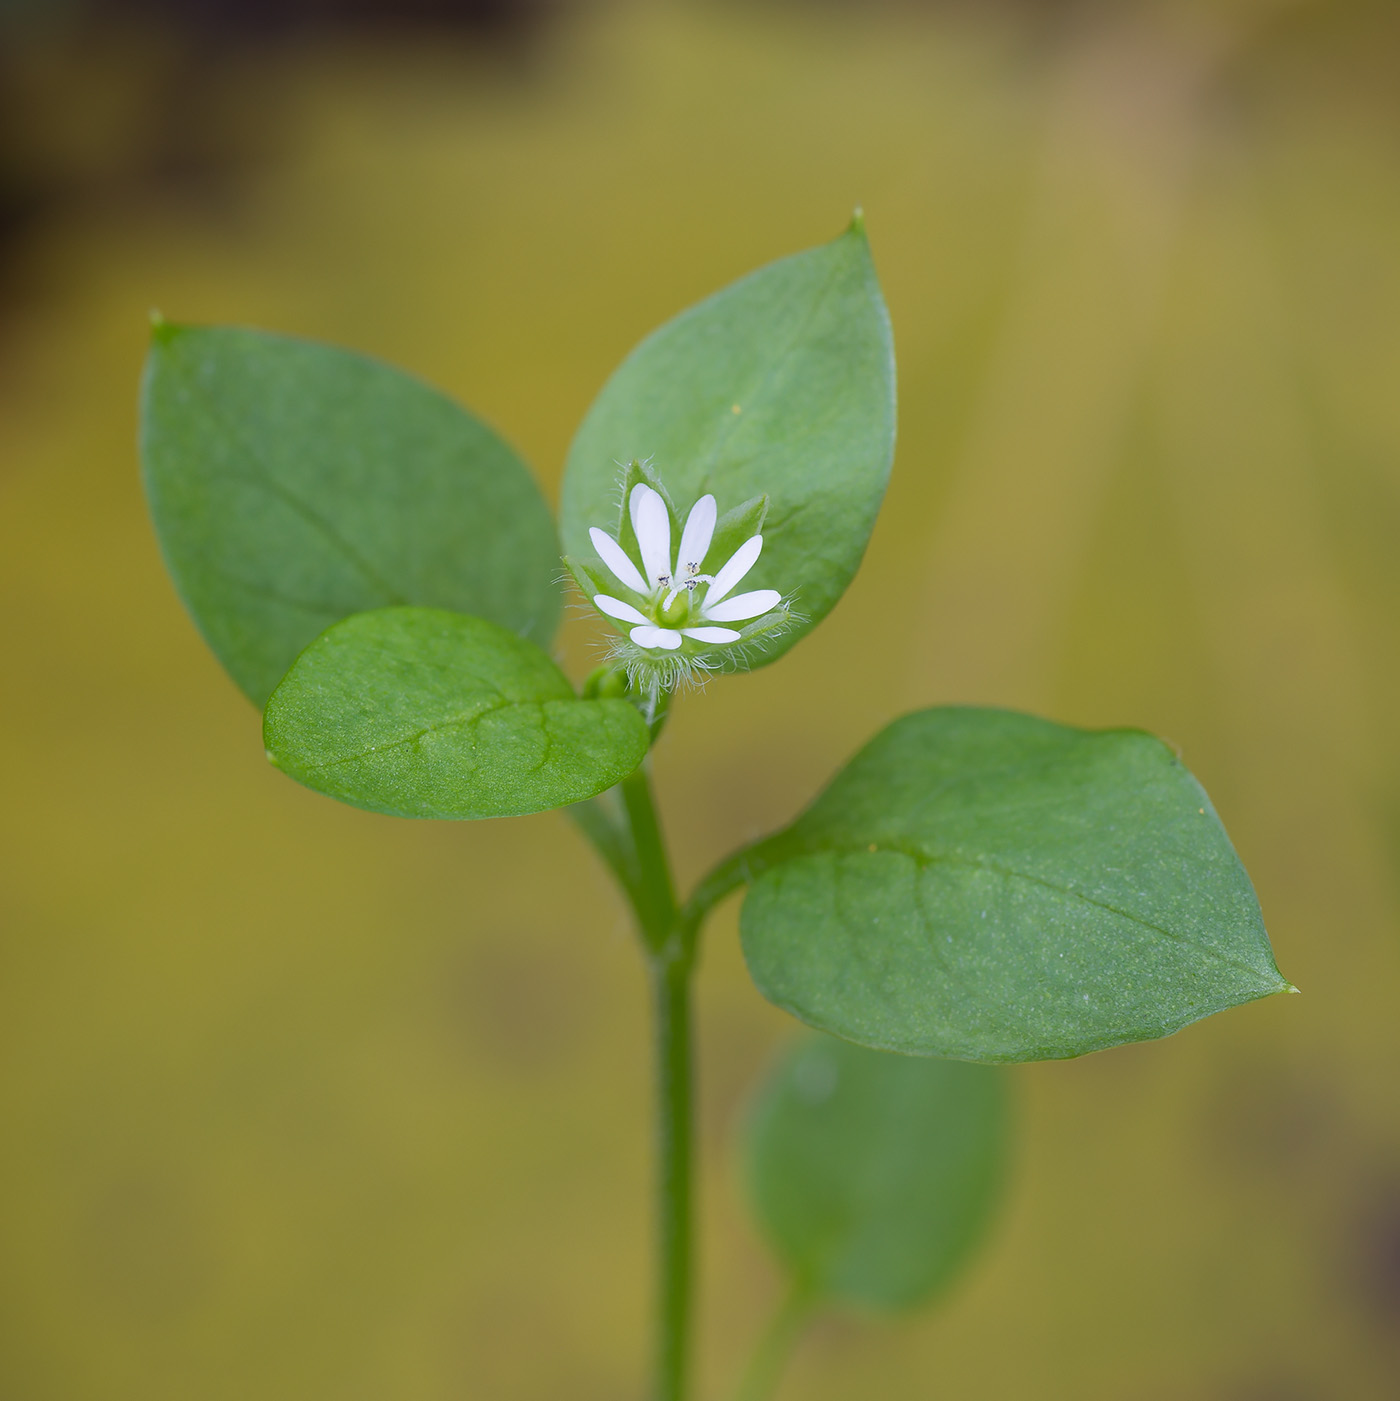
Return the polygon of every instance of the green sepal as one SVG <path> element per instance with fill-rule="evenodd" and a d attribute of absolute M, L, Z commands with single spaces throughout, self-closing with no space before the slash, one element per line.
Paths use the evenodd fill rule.
<path fill-rule="evenodd" d="M 730 509 L 718 518 L 709 551 L 706 557 L 709 563 L 704 572 L 717 573 L 739 547 L 753 536 L 762 533 L 769 508 L 769 496 L 765 493 L 754 497 Z M 747 579 L 738 585 L 737 592 L 752 587 Z"/>
<path fill-rule="evenodd" d="M 627 602 L 644 611 L 650 601 L 649 595 L 639 594 L 623 585 L 602 563 L 566 555 L 563 561 L 575 583 L 592 608 L 594 595 L 603 594 Z M 600 614 L 612 627 L 626 627 L 619 620 Z"/>
<path fill-rule="evenodd" d="M 624 551 L 645 576 L 640 548 L 631 519 L 630 501 L 633 488 L 639 484 L 645 484 L 658 492 L 666 507 L 670 523 L 672 553 L 676 550 L 685 519 L 663 482 L 649 462 L 633 459 L 623 471 L 619 488 L 620 496 L 618 523 L 613 535 Z"/>

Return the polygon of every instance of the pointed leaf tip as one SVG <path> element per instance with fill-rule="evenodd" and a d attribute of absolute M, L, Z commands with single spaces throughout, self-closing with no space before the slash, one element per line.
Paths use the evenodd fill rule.
<path fill-rule="evenodd" d="M 865 235 L 865 218 L 862 206 L 857 205 L 854 209 L 848 232 L 861 235 Z"/>
<path fill-rule="evenodd" d="M 159 309 L 152 307 L 148 314 L 152 340 L 160 344 L 168 344 L 178 333 L 179 327 L 167 320 Z"/>

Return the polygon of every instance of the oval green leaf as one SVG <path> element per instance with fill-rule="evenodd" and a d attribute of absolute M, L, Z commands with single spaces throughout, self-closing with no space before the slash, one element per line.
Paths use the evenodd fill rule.
<path fill-rule="evenodd" d="M 780 1063 L 757 1099 L 745 1133 L 745 1175 L 757 1221 L 801 1291 L 883 1311 L 915 1306 L 950 1285 L 984 1240 L 1001 1198 L 1009 1155 L 1009 1106 L 1005 1072 L 989 1066 L 888 1055 L 822 1036 L 806 1036 Z"/>
<path fill-rule="evenodd" d="M 742 856 L 747 878 L 754 880 L 740 919 L 749 970 L 764 995 L 808 1024 L 880 1049 L 995 1062 L 1061 1058 L 1164 1035 L 1230 1006 L 1290 989 L 1274 962 L 1253 889 L 1203 789 L 1166 745 L 1139 730 L 1085 731 L 998 709 L 934 708 L 900 719 L 871 741 L 794 825 Z"/>
<path fill-rule="evenodd" d="M 299 783 L 354 806 L 402 817 L 465 819 L 519 815 L 577 803 L 614 785 L 636 768 L 648 749 L 648 729 L 637 710 L 626 700 L 580 700 L 554 663 L 535 645 L 487 620 L 434 609 L 394 608 L 356 615 L 329 628 L 302 653 L 273 694 L 264 713 L 264 737 L 270 760 Z"/>
<path fill-rule="evenodd" d="M 723 670 L 770 663 L 825 617 L 847 587 L 863 555 L 888 480 L 895 434 L 894 358 L 888 317 L 859 220 L 842 237 L 765 267 L 678 316 L 640 343 L 609 380 L 585 418 L 570 450 L 562 491 L 561 529 L 567 556 L 609 576 L 588 535 L 591 526 L 625 537 L 631 529 L 619 504 L 625 464 L 641 458 L 668 493 L 681 522 L 701 495 L 713 493 L 721 516 L 767 497 L 761 557 L 743 581 L 743 590 L 775 589 L 791 603 L 791 624 L 725 657 L 718 648 L 710 664 Z M 739 541 L 718 533 L 702 568 L 714 573 Z"/>
<path fill-rule="evenodd" d="M 299 652 L 329 625 L 353 613 L 399 604 L 444 607 L 485 617 L 543 645 L 552 637 L 559 617 L 558 550 L 551 514 L 528 471 L 505 443 L 470 413 L 410 375 L 346 350 L 243 328 L 160 325 L 155 328 L 143 384 L 141 440 L 144 480 L 161 548 L 181 596 L 207 642 L 241 689 L 260 707 Z"/>

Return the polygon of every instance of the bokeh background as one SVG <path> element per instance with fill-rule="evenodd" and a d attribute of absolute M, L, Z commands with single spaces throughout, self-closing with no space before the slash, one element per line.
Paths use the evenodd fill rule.
<path fill-rule="evenodd" d="M 0 29 L 0 1395 L 7 1401 L 410 1401 L 641 1398 L 649 1284 L 647 1035 L 642 977 L 619 902 L 562 816 L 465 825 L 402 823 L 340 808 L 283 780 L 263 760 L 256 717 L 204 650 L 162 571 L 137 486 L 134 407 L 148 315 L 245 322 L 351 344 L 421 372 L 495 423 L 525 454 L 551 497 L 572 429 L 614 363 L 652 325 L 761 262 L 834 236 L 862 203 L 892 314 L 901 369 L 901 439 L 891 493 L 860 578 L 827 624 L 780 665 L 685 698 L 656 757 L 665 812 L 687 880 L 732 845 L 788 818 L 870 732 L 907 708 L 954 700 L 1016 705 L 1081 725 L 1142 724 L 1172 739 L 1210 790 L 1256 880 L 1282 969 L 1305 993 L 1232 1011 L 1163 1042 L 1014 1071 L 1023 1128 L 1013 1191 L 992 1245 L 952 1297 L 903 1323 L 829 1319 L 802 1346 L 785 1399 L 958 1397 L 962 1401 L 1377 1401 L 1400 1393 L 1400 1119 L 1397 904 L 1400 797 L 1400 8 L 1385 0 L 1210 0 L 1093 5 L 584 0 L 453 3 L 3 0 Z M 778 1286 L 736 1192 L 732 1135 L 750 1083 L 794 1027 L 746 982 L 730 904 L 710 928 L 701 980 L 703 1212 L 702 1398 L 726 1397 Z M 589 665 L 590 633 L 574 619 L 560 647 L 576 677 Z"/>

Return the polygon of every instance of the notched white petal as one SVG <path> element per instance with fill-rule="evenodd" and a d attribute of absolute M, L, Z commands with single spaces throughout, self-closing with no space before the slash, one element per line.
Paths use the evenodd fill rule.
<path fill-rule="evenodd" d="M 632 641 L 641 647 L 651 649 L 674 650 L 682 646 L 681 632 L 671 629 L 660 628 L 650 624 L 644 624 L 631 629 L 629 635 Z"/>
<path fill-rule="evenodd" d="M 723 622 L 744 621 L 758 617 L 772 610 L 781 601 L 781 595 L 777 590 L 765 589 L 739 594 L 714 604 L 707 600 L 701 611 L 705 618 Z"/>
<path fill-rule="evenodd" d="M 674 561 L 671 555 L 672 519 L 664 497 L 647 483 L 635 483 L 626 504 L 641 556 L 642 570 L 616 540 L 599 528 L 590 529 L 590 536 L 601 560 L 631 593 L 650 596 L 646 613 L 630 602 L 603 592 L 592 597 L 599 611 L 625 625 L 632 644 L 653 655 L 650 659 L 631 652 L 628 669 L 641 668 L 639 675 L 670 677 L 666 684 L 715 667 L 719 660 L 699 654 L 665 655 L 681 651 L 685 638 L 707 647 L 743 642 L 744 633 L 727 624 L 742 624 L 781 608 L 782 596 L 777 589 L 760 589 L 730 596 L 760 558 L 764 538 L 757 534 L 744 541 L 715 574 L 704 573 L 713 544 L 718 512 L 716 498 L 708 493 L 695 501 L 685 519 Z M 684 597 L 688 605 L 680 613 L 696 626 L 663 627 L 647 615 L 658 607 L 670 608 Z"/>
<path fill-rule="evenodd" d="M 717 517 L 717 506 L 715 497 L 709 493 L 698 499 L 692 507 L 683 530 L 676 560 L 676 573 L 683 580 L 689 572 L 700 573 L 712 540 Z"/>
<path fill-rule="evenodd" d="M 649 587 L 634 563 L 616 541 L 600 528 L 592 527 L 589 532 L 594 548 L 606 566 L 624 586 L 640 594 L 649 593 Z"/>
<path fill-rule="evenodd" d="M 646 625 L 650 621 L 641 611 L 624 601 L 605 595 L 598 595 L 593 598 L 594 605 L 604 614 L 623 622 Z"/>
<path fill-rule="evenodd" d="M 718 572 L 708 592 L 704 610 L 709 616 L 709 605 L 722 599 L 745 577 L 759 557 L 762 548 L 763 536 L 755 535 L 744 542 Z"/>
<path fill-rule="evenodd" d="M 639 483 L 633 489 L 630 500 L 631 517 L 641 554 L 643 566 L 653 588 L 659 586 L 673 574 L 670 558 L 670 520 L 663 498 L 652 487 Z"/>

